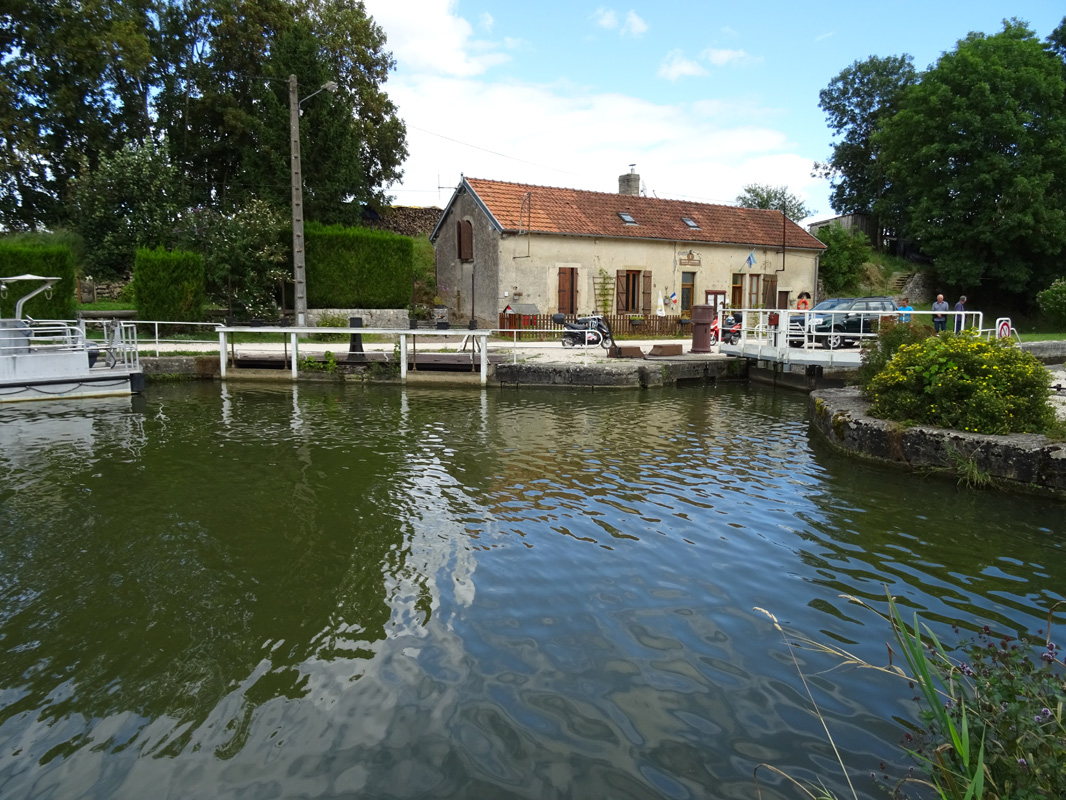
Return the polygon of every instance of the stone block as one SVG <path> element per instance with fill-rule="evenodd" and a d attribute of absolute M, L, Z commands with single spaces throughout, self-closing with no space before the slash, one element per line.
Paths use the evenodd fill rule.
<path fill-rule="evenodd" d="M 683 345 L 679 343 L 672 344 L 654 344 L 649 354 L 651 357 L 661 356 L 679 356 L 683 354 Z"/>

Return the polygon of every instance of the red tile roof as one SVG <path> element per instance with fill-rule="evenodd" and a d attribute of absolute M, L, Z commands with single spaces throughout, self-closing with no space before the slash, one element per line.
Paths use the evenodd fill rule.
<path fill-rule="evenodd" d="M 779 211 L 722 206 L 693 202 L 521 184 L 464 177 L 464 182 L 494 218 L 502 230 L 555 234 L 663 240 L 699 243 L 724 243 L 748 246 L 780 246 L 782 239 L 782 216 Z M 787 247 L 820 250 L 826 246 L 789 219 L 784 226 Z M 619 213 L 630 214 L 637 224 L 625 224 Z M 699 227 L 693 229 L 682 220 L 683 216 L 692 219 Z M 529 203 L 523 207 L 528 194 Z"/>

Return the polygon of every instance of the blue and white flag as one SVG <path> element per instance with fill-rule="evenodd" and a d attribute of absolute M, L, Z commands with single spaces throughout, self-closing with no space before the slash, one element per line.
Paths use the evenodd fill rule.
<path fill-rule="evenodd" d="M 749 269 L 756 265 L 756 261 L 754 257 L 754 248 L 747 258 L 745 264 Z"/>

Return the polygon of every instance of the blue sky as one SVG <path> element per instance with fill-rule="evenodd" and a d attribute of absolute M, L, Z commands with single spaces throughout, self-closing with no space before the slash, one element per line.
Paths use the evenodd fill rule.
<path fill-rule="evenodd" d="M 916 68 L 925 69 L 970 31 L 997 32 L 1004 17 L 1019 17 L 1043 39 L 1066 15 L 1062 3 L 1017 0 L 1011 3 L 988 0 L 876 3 L 826 1 L 814 6 L 773 1 L 756 4 L 667 0 L 614 3 L 549 0 L 522 3 L 485 0 L 366 0 L 367 10 L 384 29 L 398 66 L 385 86 L 408 126 L 409 153 L 403 182 L 390 189 L 398 205 L 444 205 L 461 175 L 610 192 L 617 191 L 617 177 L 635 163 L 648 195 L 729 204 L 746 183 L 785 185 L 804 199 L 817 218 L 831 216 L 827 182 L 810 177 L 813 162 L 828 157 L 832 140 L 818 103 L 818 92 L 848 64 L 875 55 L 912 54 Z"/>

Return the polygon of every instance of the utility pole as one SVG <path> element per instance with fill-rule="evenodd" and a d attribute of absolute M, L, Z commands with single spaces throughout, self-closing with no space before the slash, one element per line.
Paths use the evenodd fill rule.
<path fill-rule="evenodd" d="M 304 327 L 307 323 L 307 306 L 304 237 L 304 225 L 302 199 L 302 171 L 300 153 L 299 110 L 298 87 L 296 75 L 289 75 L 291 160 L 292 223 L 293 241 L 294 295 L 294 309 L 297 327 Z"/>

